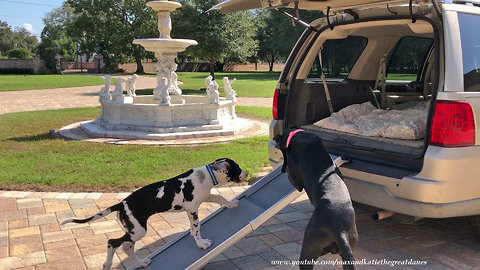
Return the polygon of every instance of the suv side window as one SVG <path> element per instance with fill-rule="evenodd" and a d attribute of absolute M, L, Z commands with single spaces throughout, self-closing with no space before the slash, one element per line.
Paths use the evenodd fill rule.
<path fill-rule="evenodd" d="M 337 78 L 342 79 L 347 77 L 357 60 L 367 45 L 367 38 L 359 36 L 349 36 L 343 39 L 334 39 L 326 40 L 323 44 L 322 55 L 323 72 L 326 78 Z M 307 77 L 308 78 L 320 78 L 321 73 L 320 70 L 320 62 L 317 56 Z"/>
<path fill-rule="evenodd" d="M 429 51 L 434 41 L 432 38 L 425 38 L 419 37 L 408 36 L 401 38 L 394 49 L 390 52 L 387 58 L 387 80 L 414 81 L 420 82 L 420 80 L 422 69 Z"/>
<path fill-rule="evenodd" d="M 464 78 L 464 91 L 472 92 L 473 91 L 480 92 L 480 36 L 478 30 L 478 26 L 480 23 L 480 16 L 470 14 L 458 13 L 458 18 L 460 31 Z"/>

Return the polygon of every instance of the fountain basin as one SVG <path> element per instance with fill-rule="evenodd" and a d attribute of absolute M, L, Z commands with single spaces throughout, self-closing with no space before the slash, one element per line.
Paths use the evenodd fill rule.
<path fill-rule="evenodd" d="M 184 132 L 222 130 L 232 122 L 236 118 L 235 111 L 235 101 L 229 100 L 221 99 L 218 104 L 208 104 L 208 97 L 202 96 L 187 95 L 189 96 L 182 96 L 182 101 L 168 106 L 158 105 L 152 96 L 139 96 L 124 100 L 124 103 L 117 103 L 109 100 L 101 102 L 102 111 L 100 117 L 95 120 L 96 124 L 106 130 L 127 131 L 138 131 L 158 133 L 169 133 Z"/>
<path fill-rule="evenodd" d="M 176 9 L 182 7 L 182 5 L 181 4 L 177 2 L 167 1 L 150 1 L 146 3 L 146 7 L 147 6 L 151 8 L 155 11 L 157 12 L 160 11 L 165 11 L 172 12 Z"/>
<path fill-rule="evenodd" d="M 156 38 L 149 38 L 145 39 L 134 39 L 133 44 L 141 45 L 148 51 L 166 53 L 177 53 L 185 50 L 189 46 L 198 45 L 197 41 L 193 40 L 185 39 L 178 39 Z"/>

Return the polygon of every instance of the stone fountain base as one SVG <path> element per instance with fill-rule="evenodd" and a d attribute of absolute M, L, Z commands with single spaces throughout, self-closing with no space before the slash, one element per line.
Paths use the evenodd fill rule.
<path fill-rule="evenodd" d="M 235 101 L 222 98 L 215 104 L 208 103 L 208 97 L 191 95 L 179 96 L 173 96 L 171 104 L 167 105 L 160 104 L 151 96 L 145 96 L 123 97 L 120 103 L 114 100 L 100 100 L 102 113 L 99 118 L 91 121 L 81 122 L 80 127 L 92 137 L 104 137 L 124 139 L 133 139 L 164 140 L 234 135 L 240 131 L 250 128 L 252 123 L 246 120 L 237 118 L 235 112 Z"/>
<path fill-rule="evenodd" d="M 214 125 L 192 126 L 169 128 L 165 128 L 163 133 L 160 131 L 156 132 L 137 130 L 110 130 L 103 127 L 98 122 L 98 120 L 85 121 L 80 123 L 80 127 L 89 135 L 93 137 L 104 138 L 112 138 L 130 140 L 170 140 L 185 139 L 209 137 L 230 136 L 236 135 L 241 132 L 252 127 L 253 126 L 253 122 L 246 119 L 236 118 L 236 120 L 223 125 Z"/>
<path fill-rule="evenodd" d="M 236 118 L 235 111 L 235 102 L 231 100 L 220 99 L 218 104 L 212 104 L 208 103 L 208 97 L 204 96 L 185 95 L 181 97 L 181 100 L 174 102 L 169 106 L 162 106 L 151 96 L 142 96 L 130 97 L 121 103 L 117 103 L 109 100 L 105 101 L 100 101 L 102 112 L 96 123 L 106 130 L 136 131 L 153 132 L 158 133 L 188 131 L 222 130 L 224 125 L 228 124 Z"/>

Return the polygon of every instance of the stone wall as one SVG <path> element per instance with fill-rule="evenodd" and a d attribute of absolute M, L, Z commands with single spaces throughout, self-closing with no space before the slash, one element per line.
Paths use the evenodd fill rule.
<path fill-rule="evenodd" d="M 40 68 L 45 67 L 44 63 L 42 60 L 38 58 L 33 58 L 35 59 L 0 59 L 0 69 L 32 69 L 36 75 L 39 73 Z"/>

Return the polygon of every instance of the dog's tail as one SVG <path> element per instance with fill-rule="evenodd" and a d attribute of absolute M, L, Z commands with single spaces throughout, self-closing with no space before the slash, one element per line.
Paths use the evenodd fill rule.
<path fill-rule="evenodd" d="M 352 248 L 350 244 L 348 233 L 345 231 L 341 232 L 340 232 L 334 237 L 336 237 L 337 243 L 344 265 L 343 269 L 355 269 L 354 265 L 355 259 Z"/>
<path fill-rule="evenodd" d="M 69 219 L 62 222 L 61 225 L 72 222 L 75 223 L 84 223 L 96 220 L 109 214 L 113 212 L 121 210 L 123 205 L 122 206 L 122 202 L 119 203 L 114 205 L 104 210 L 99 212 L 93 216 L 83 219 Z"/>

